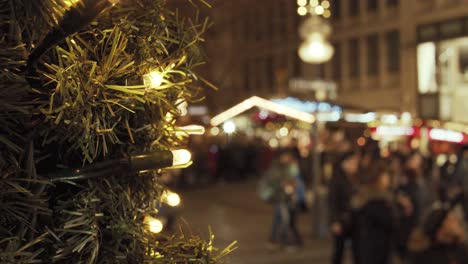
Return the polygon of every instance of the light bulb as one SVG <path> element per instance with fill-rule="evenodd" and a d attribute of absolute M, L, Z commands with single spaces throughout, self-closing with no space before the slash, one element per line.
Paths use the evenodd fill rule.
<path fill-rule="evenodd" d="M 155 234 L 162 232 L 164 225 L 162 221 L 156 218 L 154 218 L 150 216 L 145 216 L 144 221 L 144 223 L 148 226 L 148 230 L 153 233 L 157 233 Z"/>
<path fill-rule="evenodd" d="M 298 6 L 297 13 L 301 16 L 305 16 L 307 13 L 308 12 L 306 7 L 302 6 L 300 6 L 299 8 Z"/>
<path fill-rule="evenodd" d="M 225 133 L 230 134 L 234 133 L 236 130 L 236 126 L 234 122 L 232 121 L 227 121 L 227 122 L 223 124 L 223 129 Z"/>
<path fill-rule="evenodd" d="M 185 100 L 181 99 L 178 99 L 176 102 L 177 108 L 179 112 L 180 116 L 186 116 L 188 113 L 188 104 Z"/>
<path fill-rule="evenodd" d="M 171 150 L 173 157 L 173 161 L 172 166 L 182 167 L 186 165 L 190 165 L 191 161 L 191 152 L 185 149 L 179 149 L 177 150 Z"/>
<path fill-rule="evenodd" d="M 319 38 L 310 39 L 302 43 L 299 48 L 298 53 L 300 58 L 305 62 L 309 63 L 318 64 L 323 63 L 331 59 L 332 55 L 333 57 L 334 50 L 333 46 L 328 43 L 328 42 L 324 40 Z"/>
<path fill-rule="evenodd" d="M 157 71 L 153 71 L 149 73 L 144 75 L 143 74 L 143 78 L 145 85 L 152 89 L 156 89 L 160 87 L 164 79 L 163 75 L 161 72 Z"/>
<path fill-rule="evenodd" d="M 205 129 L 203 126 L 197 125 L 190 125 L 186 126 L 180 127 L 175 128 L 182 133 L 192 135 L 201 135 L 205 134 Z"/>
<path fill-rule="evenodd" d="M 166 202 L 169 206 L 174 207 L 178 206 L 180 204 L 181 200 L 180 196 L 176 193 L 168 191 L 167 190 L 165 200 Z"/>

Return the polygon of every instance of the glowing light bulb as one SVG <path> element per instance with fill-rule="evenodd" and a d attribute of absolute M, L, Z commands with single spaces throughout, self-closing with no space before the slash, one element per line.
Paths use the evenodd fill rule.
<path fill-rule="evenodd" d="M 310 4 L 313 8 L 314 7 L 319 5 L 319 1 L 317 0 L 310 0 Z"/>
<path fill-rule="evenodd" d="M 162 232 L 164 225 L 160 219 L 154 218 L 150 216 L 145 216 L 144 221 L 144 223 L 148 226 L 148 230 L 153 233 L 157 233 L 155 234 Z"/>
<path fill-rule="evenodd" d="M 205 129 L 203 126 L 197 125 L 187 125 L 189 126 L 177 127 L 178 128 L 176 129 L 185 134 L 194 135 L 204 135 L 205 133 Z"/>
<path fill-rule="evenodd" d="M 180 116 L 186 116 L 188 113 L 188 104 L 185 100 L 181 99 L 178 99 L 176 102 L 177 108 L 179 112 Z"/>
<path fill-rule="evenodd" d="M 304 42 L 300 45 L 298 53 L 300 58 L 305 62 L 318 64 L 319 63 L 323 63 L 329 60 L 333 56 L 334 50 L 333 46 L 327 42 L 321 39 L 313 39 Z"/>
<path fill-rule="evenodd" d="M 210 132 L 212 136 L 216 136 L 219 135 L 220 131 L 221 130 L 217 127 L 212 127 L 210 130 Z"/>
<path fill-rule="evenodd" d="M 176 207 L 177 206 L 181 203 L 181 199 L 179 195 L 178 194 L 173 192 L 167 191 L 165 199 L 167 204 L 172 207 Z"/>
<path fill-rule="evenodd" d="M 305 16 L 307 13 L 308 12 L 306 7 L 300 6 L 302 7 L 298 7 L 297 12 L 300 16 Z"/>
<path fill-rule="evenodd" d="M 328 9 L 330 6 L 330 2 L 326 0 L 322 1 L 321 5 L 324 9 Z"/>
<path fill-rule="evenodd" d="M 317 6 L 315 8 L 315 13 L 318 15 L 323 15 L 325 10 L 324 9 L 321 5 Z"/>
<path fill-rule="evenodd" d="M 177 150 L 171 150 L 173 157 L 173 161 L 172 166 L 182 167 L 185 166 L 189 166 L 191 162 L 191 152 L 185 149 L 179 149 Z"/>
<path fill-rule="evenodd" d="M 225 133 L 230 134 L 234 133 L 236 130 L 236 126 L 234 122 L 232 121 L 227 121 L 227 122 L 223 124 L 223 129 Z"/>
<path fill-rule="evenodd" d="M 156 89 L 160 87 L 164 79 L 163 75 L 161 72 L 155 71 L 150 72 L 150 73 L 143 75 L 143 78 L 145 85 L 152 89 Z"/>
<path fill-rule="evenodd" d="M 297 0 L 297 4 L 300 6 L 305 6 L 307 4 L 307 0 Z"/>

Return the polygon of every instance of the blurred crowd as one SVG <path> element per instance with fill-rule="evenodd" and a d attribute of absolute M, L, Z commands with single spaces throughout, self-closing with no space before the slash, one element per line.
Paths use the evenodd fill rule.
<path fill-rule="evenodd" d="M 468 151 L 462 150 L 457 158 L 448 159 L 436 172 L 432 157 L 426 158 L 416 151 L 405 155 L 396 153 L 386 158 L 364 156 L 352 151 L 343 154 L 336 164 L 332 179 L 329 185 L 329 206 L 331 231 L 334 237 L 333 263 L 342 263 L 344 249 L 347 242 L 351 243 L 354 263 L 391 263 L 392 255 L 397 255 L 402 263 L 468 263 L 468 255 L 464 240 L 465 234 L 464 223 L 468 214 L 468 192 L 468 182 L 466 176 L 468 172 Z"/>
<path fill-rule="evenodd" d="M 334 244 L 331 260 L 334 264 L 342 263 L 347 251 L 352 254 L 353 264 L 421 263 L 454 264 L 468 263 L 468 255 L 465 242 L 465 224 L 468 219 L 468 148 L 462 148 L 458 154 L 446 155 L 441 159 L 437 155 L 406 151 L 396 151 L 383 155 L 376 144 L 372 147 L 353 150 L 351 144 L 338 144 L 335 150 L 321 150 L 320 155 L 321 174 L 318 181 L 312 181 L 313 175 L 311 156 L 304 156 L 298 148 L 295 140 L 281 147 L 273 148 L 260 139 L 243 137 L 220 141 L 203 139 L 191 141 L 194 164 L 179 175 L 178 187 L 255 179 L 258 183 L 258 196 L 273 207 L 273 217 L 268 247 L 297 250 L 303 246 L 303 239 L 297 227 L 298 214 L 307 210 L 313 213 L 308 197 L 313 183 L 319 182 L 325 196 L 323 203 L 326 210 L 319 213 L 312 218 L 325 218 Z M 319 199 L 319 194 L 315 194 L 315 204 Z"/>
<path fill-rule="evenodd" d="M 376 152 L 361 152 L 347 151 L 336 156 L 332 168 L 333 172 L 328 184 L 328 211 L 330 231 L 334 240 L 334 249 L 331 262 L 335 264 L 343 263 L 346 248 L 350 248 L 354 264 L 418 263 L 457 264 L 468 263 L 468 253 L 465 242 L 465 223 L 468 216 L 468 182 L 466 176 L 468 172 L 468 151 L 463 149 L 457 157 L 449 159 L 441 166 L 435 166 L 433 159 L 414 152 L 404 154 L 396 152 L 386 158 L 382 157 Z M 271 203 L 274 209 L 273 223 L 270 239 L 270 246 L 286 247 L 302 247 L 302 240 L 296 226 L 297 213 L 302 210 L 305 198 L 302 177 L 294 149 L 288 148 L 279 151 L 270 168 L 261 179 L 259 185 L 259 194 L 261 199 Z"/>

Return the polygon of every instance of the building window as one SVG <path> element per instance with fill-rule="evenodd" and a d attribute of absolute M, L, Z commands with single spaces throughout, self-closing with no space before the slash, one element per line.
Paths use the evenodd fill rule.
<path fill-rule="evenodd" d="M 333 0 L 331 4 L 331 9 L 332 17 L 335 19 L 339 19 L 341 15 L 341 0 Z"/>
<path fill-rule="evenodd" d="M 387 6 L 392 7 L 398 6 L 399 4 L 399 0 L 386 0 L 387 4 Z"/>
<path fill-rule="evenodd" d="M 349 55 L 350 75 L 351 79 L 355 79 L 359 77 L 360 73 L 360 60 L 359 39 L 355 38 L 349 41 Z"/>
<path fill-rule="evenodd" d="M 368 11 L 372 11 L 373 12 L 377 10 L 378 8 L 378 1 L 380 0 L 367 0 L 367 7 Z"/>
<path fill-rule="evenodd" d="M 391 73 L 399 72 L 400 68 L 400 35 L 398 31 L 391 31 L 386 34 L 387 52 L 387 68 L 388 72 L 393 72 Z"/>
<path fill-rule="evenodd" d="M 339 43 L 335 43 L 337 44 L 334 44 L 335 53 L 332 60 L 332 76 L 333 80 L 337 81 L 341 80 L 341 74 L 342 76 L 341 70 L 342 72 L 341 66 L 342 68 L 341 59 L 341 48 Z"/>
<path fill-rule="evenodd" d="M 349 16 L 355 16 L 359 15 L 359 11 L 360 7 L 359 4 L 359 0 L 349 0 Z"/>
<path fill-rule="evenodd" d="M 368 36 L 367 41 L 367 71 L 368 75 L 373 76 L 378 75 L 379 71 L 379 41 L 377 33 L 372 35 Z"/>

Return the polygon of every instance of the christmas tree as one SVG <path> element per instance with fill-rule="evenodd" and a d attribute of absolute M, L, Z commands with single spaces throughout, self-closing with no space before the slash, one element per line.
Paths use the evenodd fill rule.
<path fill-rule="evenodd" d="M 216 263 L 231 251 L 232 247 L 219 251 L 208 241 L 180 234 L 167 236 L 152 233 L 145 219 L 156 213 L 165 189 L 158 181 L 158 177 L 165 168 L 188 164 L 173 150 L 183 147 L 184 135 L 175 124 L 182 104 L 200 99 L 201 79 L 193 70 L 204 61 L 199 46 L 209 21 L 198 17 L 191 19 L 183 17 L 164 0 L 0 0 L 0 94 L 0 263 Z M 209 4 L 201 0 L 198 4 L 187 0 L 196 9 Z"/>

